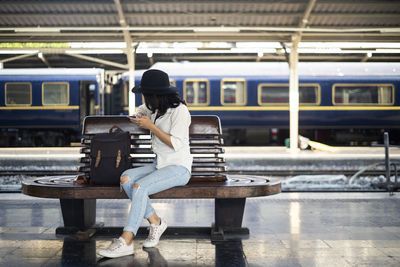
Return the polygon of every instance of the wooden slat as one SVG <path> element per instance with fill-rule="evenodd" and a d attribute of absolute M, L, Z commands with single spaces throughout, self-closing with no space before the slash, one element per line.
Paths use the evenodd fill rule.
<path fill-rule="evenodd" d="M 200 163 L 224 163 L 227 161 L 224 158 L 220 157 L 193 157 L 193 164 Z"/>
<path fill-rule="evenodd" d="M 201 183 L 210 182 L 215 182 L 213 183 L 220 182 L 225 182 L 226 180 L 226 176 L 222 175 L 222 176 L 215 175 L 213 176 L 192 176 L 190 179 L 189 184 Z"/>
<path fill-rule="evenodd" d="M 150 132 L 147 130 L 145 130 L 134 123 L 130 121 L 128 116 L 89 116 L 84 119 L 83 126 L 83 134 L 86 135 L 90 134 L 107 133 L 111 127 L 116 126 L 120 127 L 124 131 L 128 131 L 133 133 L 142 134 L 147 134 Z"/>
<path fill-rule="evenodd" d="M 90 172 L 90 166 L 80 166 L 78 169 L 79 172 L 88 173 Z"/>
<path fill-rule="evenodd" d="M 221 163 L 225 163 L 226 161 L 224 158 L 220 157 L 193 157 L 193 164 L 203 164 L 212 163 L 216 164 Z M 145 164 L 148 163 L 152 163 L 154 159 L 154 157 L 132 157 L 131 160 L 132 163 L 141 163 Z M 88 157 L 82 157 L 79 159 L 79 163 L 90 163 L 90 158 Z"/>
<path fill-rule="evenodd" d="M 108 132 L 111 127 L 115 125 L 121 128 L 122 130 L 137 134 L 147 134 L 150 132 L 143 129 L 138 126 L 130 121 L 128 116 L 89 116 L 84 119 L 83 125 L 83 134 L 86 135 L 93 134 L 104 133 Z M 191 120 L 192 122 L 189 129 L 189 135 L 203 135 L 207 136 L 216 135 L 222 135 L 222 131 L 220 121 L 217 116 L 191 116 Z"/>
<path fill-rule="evenodd" d="M 205 147 L 191 147 L 190 151 L 191 151 L 192 154 L 223 154 L 225 152 L 223 148 L 219 147 L 209 147 L 211 148 Z"/>
<path fill-rule="evenodd" d="M 222 145 L 222 143 L 220 139 L 190 139 L 190 145 L 193 146 L 218 146 Z"/>
<path fill-rule="evenodd" d="M 197 164 L 216 163 L 214 164 L 221 163 L 225 163 L 226 161 L 224 158 L 220 157 L 194 157 L 193 160 L 193 164 Z M 154 157 L 135 157 L 131 158 L 131 160 L 132 163 L 144 163 L 144 164 L 148 163 L 152 163 L 154 159 Z M 88 157 L 82 157 L 79 159 L 79 163 L 90 163 L 90 158 Z"/>
<path fill-rule="evenodd" d="M 151 145 L 151 140 L 149 139 L 131 139 L 131 144 L 134 145 Z"/>
<path fill-rule="evenodd" d="M 191 146 L 219 146 L 223 144 L 222 140 L 220 139 L 190 139 L 190 142 L 189 142 Z M 136 139 L 132 138 L 131 140 L 131 144 L 134 145 L 151 145 L 151 139 Z M 90 146 L 91 142 L 91 140 L 87 138 L 81 140 L 81 144 L 85 145 Z"/>
<path fill-rule="evenodd" d="M 154 161 L 154 157 L 142 157 L 138 158 L 134 157 L 136 158 L 131 158 L 131 162 L 134 163 L 138 163 L 145 164 L 152 163 Z"/>
<path fill-rule="evenodd" d="M 147 148 L 133 147 L 135 148 L 131 148 L 130 153 L 133 154 L 154 154 L 152 150 L 150 149 L 152 148 Z"/>
<path fill-rule="evenodd" d="M 88 147 L 83 147 L 80 149 L 80 153 L 83 154 L 90 154 L 90 148 Z"/>
<path fill-rule="evenodd" d="M 194 147 L 190 149 L 192 155 L 193 154 L 222 154 L 225 152 L 223 148 L 219 147 L 210 148 L 204 147 Z M 131 148 L 131 154 L 153 154 L 151 148 Z M 90 148 L 88 147 L 84 147 L 80 149 L 80 153 L 85 154 L 90 154 Z"/>
<path fill-rule="evenodd" d="M 226 170 L 226 166 L 194 166 L 192 167 L 192 171 L 193 173 L 200 172 L 206 172 L 210 173 L 210 172 L 214 173 L 219 172 L 225 172 Z"/>
<path fill-rule="evenodd" d="M 192 122 L 189 129 L 189 134 L 192 135 L 200 134 L 201 135 L 222 135 L 222 131 L 220 122 L 219 117 L 215 116 L 191 116 L 191 120 Z"/>
<path fill-rule="evenodd" d="M 79 159 L 79 163 L 85 163 L 89 164 L 90 162 L 90 158 L 88 157 L 82 157 Z"/>

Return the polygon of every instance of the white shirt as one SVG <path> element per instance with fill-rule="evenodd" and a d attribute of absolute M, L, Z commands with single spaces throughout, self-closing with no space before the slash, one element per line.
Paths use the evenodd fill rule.
<path fill-rule="evenodd" d="M 140 113 L 151 118 L 154 124 L 163 131 L 171 136 L 171 141 L 173 148 L 164 143 L 156 136 L 152 133 L 152 149 L 157 157 L 157 169 L 170 165 L 178 165 L 186 167 L 191 173 L 192 159 L 192 155 L 190 154 L 189 137 L 189 127 L 191 123 L 191 116 L 186 105 L 182 104 L 175 108 L 169 108 L 164 115 L 155 120 L 157 112 L 153 113 L 145 106 L 147 105 L 143 104 L 136 109 L 136 114 Z"/>

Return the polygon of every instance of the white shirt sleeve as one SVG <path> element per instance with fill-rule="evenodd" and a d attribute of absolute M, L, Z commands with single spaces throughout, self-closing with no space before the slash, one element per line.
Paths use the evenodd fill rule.
<path fill-rule="evenodd" d="M 134 114 L 137 114 L 141 113 L 143 115 L 150 117 L 152 113 L 151 110 L 148 109 L 145 104 L 140 105 L 136 110 L 136 113 Z"/>
<path fill-rule="evenodd" d="M 175 151 L 177 151 L 184 146 L 184 145 L 189 143 L 189 127 L 191 123 L 191 117 L 189 112 L 186 106 L 182 104 L 180 104 L 177 108 L 176 107 L 171 115 L 171 128 L 170 132 L 171 138 L 171 142 Z"/>

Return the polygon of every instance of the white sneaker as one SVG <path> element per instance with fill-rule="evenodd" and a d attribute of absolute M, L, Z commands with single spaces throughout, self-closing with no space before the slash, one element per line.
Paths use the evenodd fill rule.
<path fill-rule="evenodd" d="M 148 238 L 144 241 L 143 246 L 143 247 L 147 247 L 147 248 L 156 246 L 158 243 L 161 236 L 166 229 L 167 228 L 167 224 L 165 220 L 163 219 L 161 219 L 161 221 L 160 225 L 158 225 L 150 224 L 150 228 Z"/>
<path fill-rule="evenodd" d="M 115 258 L 134 254 L 134 247 L 133 242 L 129 245 L 127 245 L 125 239 L 121 237 L 117 238 L 119 239 L 113 239 L 112 243 L 108 248 L 100 250 L 98 254 L 104 257 L 113 258 Z"/>

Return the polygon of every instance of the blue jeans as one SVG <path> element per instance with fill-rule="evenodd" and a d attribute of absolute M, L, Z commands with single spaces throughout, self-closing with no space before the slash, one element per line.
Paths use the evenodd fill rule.
<path fill-rule="evenodd" d="M 137 231 L 140 226 L 143 219 L 151 217 L 155 213 L 148 196 L 168 189 L 177 186 L 181 186 L 187 184 L 191 176 L 189 171 L 185 167 L 176 165 L 170 165 L 156 170 L 156 162 L 152 165 L 129 169 L 123 172 L 121 176 L 129 176 L 129 180 L 121 185 L 129 198 L 131 199 L 132 203 L 127 223 L 123 231 L 128 231 L 136 235 Z M 139 187 L 132 187 L 136 184 Z"/>

